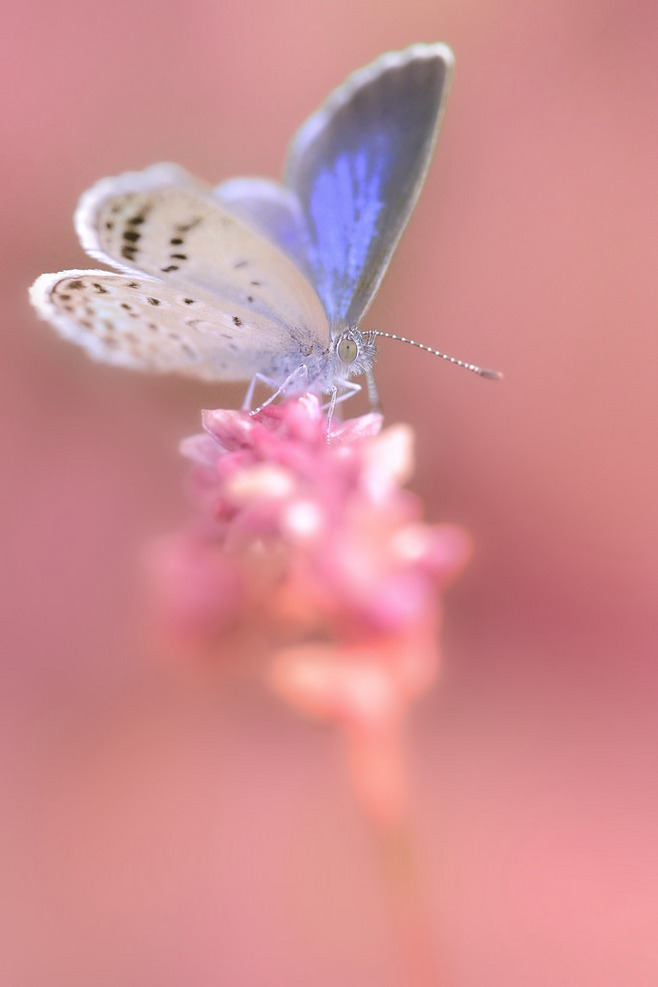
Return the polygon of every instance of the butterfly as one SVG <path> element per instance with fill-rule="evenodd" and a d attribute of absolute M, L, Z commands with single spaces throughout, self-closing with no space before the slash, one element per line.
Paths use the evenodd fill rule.
<path fill-rule="evenodd" d="M 73 221 L 84 250 L 117 271 L 73 270 L 39 276 L 29 292 L 38 313 L 95 359 L 140 370 L 177 372 L 210 381 L 251 381 L 249 402 L 256 380 L 266 381 L 277 394 L 308 391 L 331 395 L 331 406 L 360 388 L 349 378 L 365 372 L 373 395 L 372 371 L 376 335 L 397 336 L 358 328 L 378 288 L 424 182 L 445 107 L 453 66 L 452 52 L 444 44 L 416 44 L 401 52 L 388 53 L 351 75 L 301 127 L 291 142 L 283 183 L 257 178 L 236 178 L 212 188 L 174 164 L 165 163 L 100 181 L 82 196 Z M 490 372 L 463 363 L 484 376 Z"/>

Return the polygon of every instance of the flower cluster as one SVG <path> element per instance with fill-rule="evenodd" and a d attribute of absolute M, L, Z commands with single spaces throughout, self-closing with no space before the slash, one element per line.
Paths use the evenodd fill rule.
<path fill-rule="evenodd" d="M 182 644 L 221 656 L 239 649 L 267 654 L 267 675 L 275 690 L 304 711 L 351 726 L 377 725 L 400 712 L 434 677 L 438 663 L 438 590 L 460 566 L 468 552 L 468 539 L 458 528 L 423 524 L 418 499 L 400 486 L 411 474 L 411 430 L 399 425 L 381 431 L 381 416 L 372 413 L 337 425 L 328 438 L 327 423 L 316 397 L 305 395 L 268 406 L 252 418 L 247 412 L 219 410 L 203 412 L 204 433 L 185 440 L 181 451 L 195 462 L 191 477 L 192 494 L 200 508 L 199 516 L 187 529 L 157 546 L 156 563 L 161 618 L 169 635 Z"/>

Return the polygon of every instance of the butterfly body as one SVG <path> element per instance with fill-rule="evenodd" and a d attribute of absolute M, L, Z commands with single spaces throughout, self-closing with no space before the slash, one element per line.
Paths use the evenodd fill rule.
<path fill-rule="evenodd" d="M 40 276 L 31 289 L 31 299 L 42 316 L 96 359 L 136 369 L 181 373 L 208 380 L 248 380 L 257 376 L 286 391 L 307 390 L 336 395 L 352 375 L 371 371 L 375 353 L 374 337 L 357 328 L 379 284 L 414 205 L 429 164 L 448 89 L 453 57 L 444 45 L 415 45 L 403 52 L 388 54 L 352 75 L 302 127 L 291 143 L 284 183 L 239 177 L 212 189 L 175 165 L 163 164 L 100 181 L 82 197 L 74 221 L 84 250 L 116 271 L 78 270 Z"/>

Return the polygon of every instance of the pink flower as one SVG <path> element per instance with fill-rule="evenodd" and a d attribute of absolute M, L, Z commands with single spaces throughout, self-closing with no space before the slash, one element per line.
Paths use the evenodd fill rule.
<path fill-rule="evenodd" d="M 240 651 L 266 655 L 268 680 L 277 692 L 305 712 L 360 729 L 370 729 L 399 715 L 411 699 L 429 685 L 438 669 L 438 592 L 468 555 L 468 539 L 458 528 L 423 524 L 418 498 L 401 488 L 412 469 L 412 434 L 405 425 L 381 430 L 381 417 L 374 413 L 337 425 L 327 439 L 327 424 L 316 396 L 304 395 L 263 409 L 256 417 L 242 411 L 204 411 L 204 433 L 185 440 L 181 451 L 194 461 L 190 487 L 201 514 L 186 531 L 159 544 L 154 557 L 162 625 L 177 645 L 215 655 Z"/>

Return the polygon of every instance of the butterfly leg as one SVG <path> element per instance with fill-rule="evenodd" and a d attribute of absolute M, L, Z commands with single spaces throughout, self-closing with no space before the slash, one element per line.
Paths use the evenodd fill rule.
<path fill-rule="evenodd" d="M 327 424 L 327 437 L 329 438 L 331 423 L 337 406 L 361 390 L 361 386 L 355 382 L 345 380 L 339 385 L 334 385 L 331 390 L 331 395 L 328 401 L 322 406 L 322 410 L 326 412 Z"/>
<path fill-rule="evenodd" d="M 242 411 L 251 411 L 251 406 L 256 385 L 259 381 L 269 387 L 276 387 L 270 379 L 257 372 L 254 375 L 251 380 L 244 399 L 242 407 Z"/>
<path fill-rule="evenodd" d="M 379 396 L 378 391 L 372 370 L 371 368 L 366 371 L 366 382 L 367 390 L 371 411 L 376 412 L 380 411 Z"/>
<path fill-rule="evenodd" d="M 353 381 L 345 380 L 332 388 L 330 400 L 321 407 L 323 411 L 331 410 L 332 414 L 336 405 L 341 403 L 357 393 L 362 389 L 361 385 Z"/>
<path fill-rule="evenodd" d="M 327 426 L 326 433 L 327 441 L 329 441 L 330 435 L 331 425 L 337 400 L 338 390 L 337 386 L 333 386 L 331 392 L 331 396 L 328 402 L 322 406 L 322 410 L 326 412 L 326 418 Z"/>
<path fill-rule="evenodd" d="M 308 377 L 308 370 L 306 365 L 301 365 L 287 377 L 283 383 L 279 385 L 271 379 L 259 373 L 255 374 L 250 384 L 243 406 L 243 410 L 248 410 L 252 399 L 255 386 L 258 380 L 273 389 L 274 393 L 249 414 L 253 416 L 258 413 L 291 388 L 302 393 L 306 388 L 306 384 Z"/>

